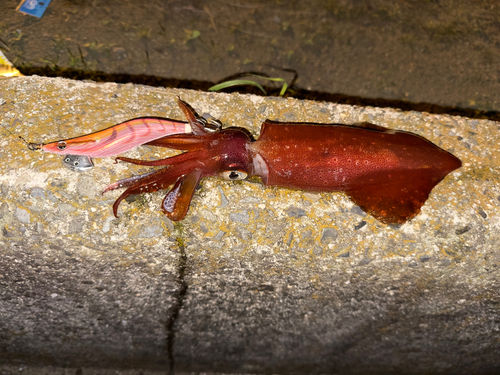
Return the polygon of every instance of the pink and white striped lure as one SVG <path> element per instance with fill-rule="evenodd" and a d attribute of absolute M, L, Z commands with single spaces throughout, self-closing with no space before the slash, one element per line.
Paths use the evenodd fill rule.
<path fill-rule="evenodd" d="M 190 124 L 184 122 L 172 120 L 156 118 L 136 118 L 94 133 L 70 139 L 58 141 L 46 144 L 36 144 L 30 143 L 30 149 L 40 149 L 46 152 L 65 155 L 83 155 L 95 158 L 102 158 L 116 155 L 130 150 L 138 146 L 146 143 L 169 135 L 191 133 L 192 131 Z"/>
<path fill-rule="evenodd" d="M 46 152 L 65 155 L 81 155 L 88 156 L 92 158 L 101 158 L 114 156 L 132 149 L 136 147 L 161 138 L 172 135 L 181 134 L 197 133 L 197 127 L 208 128 L 219 130 L 221 124 L 216 120 L 208 120 L 194 115 L 195 113 L 188 104 L 179 99 L 178 104 L 188 118 L 189 122 L 160 118 L 148 117 L 132 119 L 97 132 L 74 138 L 44 144 L 28 143 L 29 150 L 42 150 Z"/>

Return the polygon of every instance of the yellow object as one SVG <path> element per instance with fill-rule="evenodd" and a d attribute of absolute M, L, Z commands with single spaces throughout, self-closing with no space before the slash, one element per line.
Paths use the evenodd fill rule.
<path fill-rule="evenodd" d="M 23 76 L 12 64 L 5 56 L 2 52 L 1 50 L 0 52 L 0 77 L 6 77 Z"/>

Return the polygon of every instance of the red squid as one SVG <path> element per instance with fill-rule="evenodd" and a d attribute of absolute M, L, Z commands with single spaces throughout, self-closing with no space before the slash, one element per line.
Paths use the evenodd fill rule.
<path fill-rule="evenodd" d="M 448 174 L 462 165 L 459 159 L 420 136 L 404 131 L 398 131 L 367 123 L 354 125 L 301 123 L 284 123 L 267 120 L 262 124 L 260 135 L 256 141 L 245 128 L 232 127 L 209 133 L 199 121 L 199 117 L 189 105 L 179 99 L 179 104 L 188 119 L 194 134 L 173 135 L 152 141 L 149 145 L 187 151 L 176 156 L 154 161 L 145 161 L 121 157 L 116 159 L 140 165 L 165 167 L 146 174 L 125 179 L 109 185 L 104 192 L 121 188 L 127 188 L 114 203 L 113 212 L 118 217 L 118 207 L 121 201 L 132 194 L 149 193 L 170 188 L 162 203 L 162 210 L 171 220 L 178 221 L 185 217 L 197 185 L 203 177 L 217 176 L 230 180 L 241 180 L 251 176 L 258 176 L 266 186 L 275 186 L 310 191 L 327 192 L 342 191 L 366 212 L 382 222 L 401 224 L 417 215 L 434 187 Z"/>

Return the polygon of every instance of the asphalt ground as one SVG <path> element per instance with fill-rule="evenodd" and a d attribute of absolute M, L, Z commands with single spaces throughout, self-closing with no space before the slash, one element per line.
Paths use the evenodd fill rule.
<path fill-rule="evenodd" d="M 418 0 L 394 2 L 389 0 L 291 1 L 199 0 L 137 1 L 53 0 L 41 18 L 32 17 L 16 11 L 19 0 L 5 0 L 0 3 L 0 49 L 22 73 L 116 82 L 131 82 L 150 85 L 206 90 L 214 84 L 236 78 L 245 73 L 255 73 L 284 80 L 290 85 L 285 95 L 300 98 L 369 106 L 389 107 L 498 120 L 500 115 L 500 5 L 495 1 Z M 255 79 L 268 88 L 267 95 L 279 95 L 280 83 Z M 243 87 L 232 90 L 262 94 L 256 87 Z"/>

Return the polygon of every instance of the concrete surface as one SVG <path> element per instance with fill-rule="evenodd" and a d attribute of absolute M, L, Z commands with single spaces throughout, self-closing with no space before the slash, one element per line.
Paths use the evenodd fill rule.
<path fill-rule="evenodd" d="M 0 361 L 6 374 L 40 368 L 58 373 L 94 373 L 95 369 L 137 374 L 149 371 L 315 374 L 421 374 L 491 374 L 500 372 L 500 254 L 499 245 L 500 207 L 498 123 L 450 116 L 235 94 L 221 94 L 32 77 L 0 79 L 1 168 L 0 172 Z M 47 141 L 68 138 L 101 129 L 131 118 L 149 115 L 183 119 L 175 101 L 178 94 L 196 109 L 221 119 L 225 126 L 244 126 L 257 135 L 263 120 L 355 123 L 364 121 L 417 133 L 459 157 L 465 164 L 436 187 L 418 217 L 399 228 L 384 225 L 366 215 L 342 194 L 318 194 L 265 187 L 256 181 L 230 182 L 212 178 L 202 181 L 185 220 L 175 224 L 166 219 L 158 208 L 164 193 L 146 195 L 120 205 L 121 219 L 113 218 L 111 207 L 119 192 L 99 195 L 106 184 L 148 169 L 99 158 L 94 169 L 82 175 L 63 168 L 60 156 L 29 151 L 18 135 L 30 141 Z M 152 148 L 130 151 L 132 157 L 159 157 Z"/>

